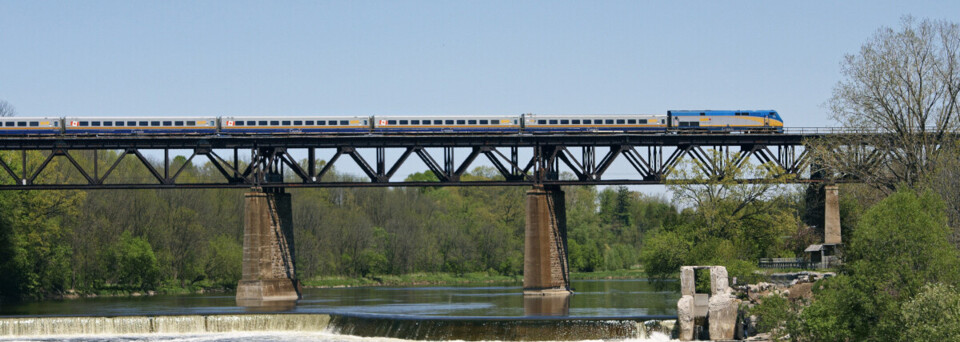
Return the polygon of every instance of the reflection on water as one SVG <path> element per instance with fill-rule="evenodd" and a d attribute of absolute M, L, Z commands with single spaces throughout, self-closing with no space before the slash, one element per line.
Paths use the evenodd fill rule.
<path fill-rule="evenodd" d="M 524 296 L 523 303 L 524 312 L 525 316 L 569 316 L 571 295 L 557 295 L 555 296 Z"/>
<path fill-rule="evenodd" d="M 167 295 L 147 297 L 111 297 L 1 305 L 0 315 L 97 315 L 101 316 L 147 314 L 245 313 L 281 310 L 285 312 L 304 313 L 337 313 L 424 316 L 444 316 L 503 317 L 566 315 L 576 317 L 631 317 L 649 315 L 676 315 L 676 302 L 679 297 L 678 283 L 669 283 L 666 290 L 656 288 L 653 283 L 643 280 L 585 280 L 573 281 L 574 295 L 561 302 L 542 302 L 535 304 L 526 304 L 520 285 L 488 286 L 405 287 L 373 287 L 318 289 L 304 289 L 302 298 L 295 307 L 247 308 L 237 306 L 234 294 L 202 295 Z"/>
<path fill-rule="evenodd" d="M 268 301 L 244 299 L 245 300 L 237 299 L 236 301 L 236 305 L 243 308 L 248 312 L 284 312 L 293 310 L 296 306 L 298 301 Z"/>

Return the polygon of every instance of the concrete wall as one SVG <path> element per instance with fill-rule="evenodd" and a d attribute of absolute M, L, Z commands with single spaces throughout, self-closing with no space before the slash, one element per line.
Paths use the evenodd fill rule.
<path fill-rule="evenodd" d="M 838 185 L 828 185 L 824 187 L 825 193 L 825 211 L 824 234 L 824 244 L 841 244 L 841 233 L 838 192 L 839 188 Z"/>
<path fill-rule="evenodd" d="M 259 306 L 260 301 L 292 301 L 300 298 L 299 283 L 295 277 L 292 220 L 291 195 L 280 192 L 271 192 L 253 191 L 245 194 L 243 259 L 242 276 L 237 289 L 237 300 L 240 305 Z"/>
<path fill-rule="evenodd" d="M 564 194 L 559 187 L 548 187 L 538 186 L 526 192 L 526 209 L 524 277 L 523 284 L 525 295 L 564 294 L 570 294 L 569 273 L 567 255 L 567 244 Z"/>

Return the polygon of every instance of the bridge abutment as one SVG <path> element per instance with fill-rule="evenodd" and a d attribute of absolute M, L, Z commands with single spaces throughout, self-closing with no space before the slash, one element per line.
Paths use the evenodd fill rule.
<path fill-rule="evenodd" d="M 564 194 L 559 186 L 537 186 L 526 192 L 526 211 L 524 269 L 523 287 L 525 295 L 571 295 L 567 254 L 567 237 L 565 211 Z"/>
<path fill-rule="evenodd" d="M 264 191 L 256 188 L 244 195 L 244 229 L 242 277 L 238 284 L 236 299 L 240 306 L 261 306 L 265 303 L 272 303 L 284 301 L 295 301 L 301 298 L 300 285 L 295 275 L 292 224 L 291 196 L 281 190 Z"/>

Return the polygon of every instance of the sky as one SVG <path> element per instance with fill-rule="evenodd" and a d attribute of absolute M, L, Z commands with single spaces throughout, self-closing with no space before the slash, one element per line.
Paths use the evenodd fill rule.
<path fill-rule="evenodd" d="M 844 55 L 854 53 L 882 26 L 897 27 L 903 15 L 960 22 L 960 1 L 405 1 L 0 1 L 0 98 L 16 106 L 20 116 L 269 115 L 406 115 L 663 113 L 673 109 L 776 109 L 789 127 L 818 127 L 834 125 L 824 105 L 841 76 L 840 65 Z"/>

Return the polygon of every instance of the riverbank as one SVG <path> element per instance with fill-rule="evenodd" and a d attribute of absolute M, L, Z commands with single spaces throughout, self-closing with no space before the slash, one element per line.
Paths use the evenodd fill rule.
<path fill-rule="evenodd" d="M 302 281 L 302 286 L 310 288 L 328 288 L 374 286 L 413 286 L 446 285 L 495 284 L 517 284 L 522 283 L 522 275 L 514 275 L 510 276 L 491 274 L 484 272 L 475 272 L 459 275 L 448 273 L 416 273 L 400 275 L 386 275 L 362 277 L 330 276 L 320 276 Z M 647 274 L 641 269 L 588 272 L 571 272 L 571 279 L 580 280 L 609 279 L 632 279 L 645 278 Z"/>

